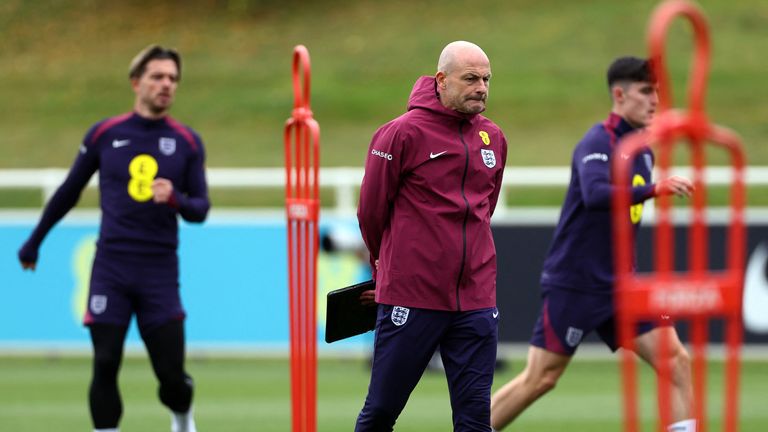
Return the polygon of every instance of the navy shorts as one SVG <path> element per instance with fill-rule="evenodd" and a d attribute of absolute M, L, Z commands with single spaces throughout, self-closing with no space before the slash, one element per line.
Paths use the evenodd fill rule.
<path fill-rule="evenodd" d="M 84 321 L 85 325 L 100 323 L 128 326 L 132 315 L 136 315 L 139 328 L 143 334 L 171 321 L 184 319 L 185 315 L 179 293 L 178 270 L 178 259 L 176 254 L 140 256 L 128 254 L 119 254 L 97 251 L 93 264 L 87 305 Z"/>
<path fill-rule="evenodd" d="M 447 378 L 453 417 L 454 432 L 490 431 L 490 398 L 495 364 L 498 333 L 498 312 L 496 308 L 491 308 L 462 312 L 443 311 L 385 305 L 379 305 L 374 346 L 374 353 L 370 384 L 364 406 L 357 420 L 355 432 L 392 431 L 395 423 L 438 346 Z"/>
<path fill-rule="evenodd" d="M 615 319 L 613 296 L 592 294 L 582 292 L 546 287 L 544 291 L 542 308 L 531 337 L 530 344 L 544 349 L 548 351 L 569 356 L 574 354 L 579 345 L 588 334 L 594 330 L 601 339 L 613 352 L 619 348 L 618 336 Z M 639 322 L 634 333 L 639 336 L 658 326 L 653 322 Z"/>

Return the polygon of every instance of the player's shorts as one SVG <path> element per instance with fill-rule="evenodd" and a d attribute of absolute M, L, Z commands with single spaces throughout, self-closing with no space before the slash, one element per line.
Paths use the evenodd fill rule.
<path fill-rule="evenodd" d="M 551 352 L 569 356 L 574 354 L 579 345 L 588 334 L 594 330 L 601 339 L 612 351 L 616 351 L 619 347 L 613 299 L 612 295 L 600 295 L 549 287 L 545 287 L 542 308 L 530 341 L 531 345 L 539 347 Z M 657 327 L 657 323 L 648 321 L 638 323 L 634 333 L 639 336 Z"/>
<path fill-rule="evenodd" d="M 137 323 L 142 335 L 173 320 L 184 319 L 186 315 L 181 303 L 178 279 L 178 259 L 176 254 L 141 256 L 111 253 L 97 250 L 92 269 L 88 302 L 84 319 L 84 325 L 99 323 L 127 326 L 133 314 L 137 316 Z"/>

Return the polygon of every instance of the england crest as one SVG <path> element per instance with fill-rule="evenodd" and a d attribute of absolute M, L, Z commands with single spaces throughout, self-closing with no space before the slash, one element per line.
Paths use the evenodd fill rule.
<path fill-rule="evenodd" d="M 409 309 L 404 307 L 394 306 L 391 315 L 391 319 L 393 323 L 397 326 L 401 326 L 405 324 L 407 320 L 409 313 Z"/>
<path fill-rule="evenodd" d="M 90 309 L 92 313 L 97 315 L 102 313 L 106 310 L 107 304 L 107 295 L 92 295 L 90 299 Z"/>
<path fill-rule="evenodd" d="M 484 164 L 489 168 L 491 168 L 495 167 L 496 163 L 495 155 L 493 151 L 494 150 L 486 149 L 481 149 L 481 153 Z"/>
<path fill-rule="evenodd" d="M 173 138 L 160 137 L 159 142 L 159 149 L 164 155 L 169 156 L 175 153 L 176 147 L 176 140 Z"/>
<path fill-rule="evenodd" d="M 574 347 L 579 344 L 582 338 L 583 334 L 583 330 L 568 326 L 566 337 L 566 342 L 569 346 Z"/>

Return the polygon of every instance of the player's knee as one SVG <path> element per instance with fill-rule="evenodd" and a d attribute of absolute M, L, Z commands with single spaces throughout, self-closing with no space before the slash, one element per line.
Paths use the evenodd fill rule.
<path fill-rule="evenodd" d="M 529 392 L 534 399 L 554 389 L 556 385 L 560 374 L 552 371 L 545 370 L 536 372 L 526 371 L 525 380 L 526 385 L 529 389 Z"/>
<path fill-rule="evenodd" d="M 558 376 L 553 374 L 549 374 L 545 373 L 538 379 L 536 387 L 536 394 L 540 395 L 544 394 L 552 390 L 556 387 L 558 380 Z"/>
<path fill-rule="evenodd" d="M 94 378 L 98 379 L 111 378 L 116 377 L 120 366 L 121 358 L 121 353 L 107 350 L 96 350 L 93 359 L 93 364 Z"/>
<path fill-rule="evenodd" d="M 681 346 L 672 354 L 672 362 L 673 380 L 677 383 L 684 382 L 688 382 L 691 372 L 691 360 L 690 355 L 686 349 Z"/>

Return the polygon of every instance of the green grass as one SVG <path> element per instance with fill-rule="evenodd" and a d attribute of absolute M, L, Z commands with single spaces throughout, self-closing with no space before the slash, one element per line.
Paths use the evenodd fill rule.
<path fill-rule="evenodd" d="M 184 56 L 184 74 L 173 115 L 199 130 L 207 143 L 209 166 L 277 166 L 283 164 L 282 129 L 293 103 L 289 71 L 293 46 L 305 43 L 312 56 L 312 99 L 314 112 L 322 127 L 322 164 L 328 166 L 361 166 L 368 142 L 376 127 L 402 112 L 413 81 L 420 75 L 434 73 L 437 56 L 447 41 L 469 39 L 483 46 L 491 58 L 494 75 L 488 113 L 506 132 L 510 143 L 509 165 L 567 165 L 573 145 L 591 124 L 604 118 L 609 108 L 603 75 L 608 63 L 621 53 L 645 54 L 645 28 L 655 3 L 643 0 L 574 2 L 569 0 L 491 0 L 478 4 L 459 0 L 314 2 L 255 0 L 218 2 L 192 0 L 177 8 L 167 2 L 109 2 L 40 0 L 32 2 L 8 1 L 0 6 L 0 85 L 1 168 L 68 166 L 87 127 L 101 118 L 130 110 L 133 98 L 126 77 L 128 61 L 141 48 L 152 41 L 178 47 Z M 713 57 L 707 101 L 712 120 L 736 129 L 743 137 L 751 165 L 768 165 L 768 105 L 763 102 L 764 73 L 768 66 L 768 4 L 760 0 L 702 0 L 712 31 Z M 673 26 L 668 51 L 678 105 L 682 104 L 690 50 L 690 32 L 679 22 Z"/>
<path fill-rule="evenodd" d="M 644 0 L 574 2 L 570 0 L 487 0 L 480 5 L 460 0 L 314 1 L 235 0 L 220 2 L 189 0 L 181 8 L 167 2 L 95 2 L 87 0 L 4 1 L 0 6 L 0 115 L 0 168 L 68 167 L 88 126 L 103 118 L 130 110 L 134 99 L 126 77 L 128 61 L 146 44 L 157 42 L 179 48 L 183 55 L 183 77 L 173 115 L 197 129 L 204 138 L 210 167 L 271 167 L 283 165 L 283 128 L 293 103 L 290 73 L 293 46 L 305 43 L 312 57 L 312 109 L 321 126 L 321 165 L 326 166 L 362 166 L 370 137 L 378 126 L 403 112 L 414 78 L 434 73 L 437 56 L 447 42 L 461 38 L 479 43 L 490 56 L 494 73 L 487 115 L 501 126 L 509 139 L 508 166 L 568 165 L 572 148 L 590 125 L 605 118 L 609 109 L 603 71 L 614 57 L 625 54 L 646 55 L 645 30 L 655 3 Z M 700 2 L 710 22 L 713 55 L 707 99 L 710 118 L 737 131 L 743 138 L 749 165 L 768 165 L 768 105 L 764 101 L 764 73 L 768 67 L 768 3 L 760 0 L 705 0 Z M 677 106 L 683 105 L 691 49 L 690 32 L 681 20 L 672 26 L 667 50 Z M 214 206 L 243 206 L 280 205 L 281 193 L 246 191 L 212 191 Z M 509 197 L 514 205 L 560 205 L 561 194 L 533 189 Z M 0 191 L 0 207 L 32 207 L 38 203 L 36 192 Z M 750 189 L 749 205 L 766 205 L 765 189 Z M 726 163 L 725 155 L 715 149 L 708 161 L 713 164 Z M 84 205 L 93 206 L 97 200 L 85 194 Z"/>
<path fill-rule="evenodd" d="M 220 432 L 237 431 L 284 432 L 290 430 L 290 406 L 288 361 L 283 359 L 195 357 L 188 361 L 188 370 L 196 379 L 195 411 L 199 429 Z M 0 430 L 20 432 L 48 432 L 53 424 L 60 431 L 90 430 L 86 399 L 90 365 L 88 358 L 26 356 L 22 357 L 0 357 Z M 583 432 L 599 430 L 620 430 L 622 416 L 619 374 L 615 360 L 582 360 L 577 357 L 555 390 L 526 411 L 508 431 Z M 369 376 L 366 361 L 349 359 L 345 360 L 321 360 L 318 373 L 318 432 L 351 431 L 366 393 Z M 125 411 L 120 430 L 127 432 L 168 430 L 169 415 L 156 399 L 155 381 L 147 361 L 144 357 L 129 357 L 125 360 L 120 377 Z M 412 395 L 396 429 L 401 432 L 443 432 L 451 430 L 450 410 L 445 379 L 442 373 L 432 372 L 426 374 Z M 768 415 L 764 408 L 768 365 L 763 361 L 744 361 L 743 367 L 740 409 L 740 431 L 745 432 L 762 432 L 768 429 Z M 713 362 L 709 376 L 710 430 L 720 430 L 722 382 L 722 364 Z M 648 371 L 643 368 L 641 408 L 646 430 L 650 431 L 655 417 Z M 494 389 L 508 380 L 524 365 L 520 359 L 513 359 L 510 366 L 496 374 Z"/>

